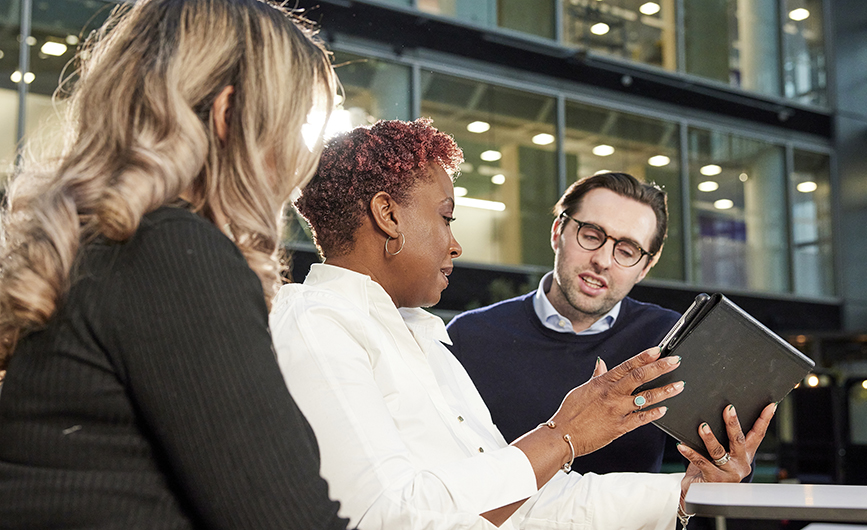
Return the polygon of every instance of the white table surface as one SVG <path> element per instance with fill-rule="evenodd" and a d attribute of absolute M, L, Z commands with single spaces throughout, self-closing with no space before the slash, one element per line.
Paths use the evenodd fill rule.
<path fill-rule="evenodd" d="M 867 522 L 867 486 L 791 484 L 743 484 L 699 483 L 691 485 L 685 500 L 686 512 L 706 516 L 719 516 L 750 519 L 787 519 L 809 521 L 828 521 Z"/>

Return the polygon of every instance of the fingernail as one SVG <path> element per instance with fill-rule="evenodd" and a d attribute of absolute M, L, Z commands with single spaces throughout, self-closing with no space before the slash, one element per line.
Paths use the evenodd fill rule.
<path fill-rule="evenodd" d="M 703 423 L 701 426 L 702 433 L 709 434 L 711 433 L 711 430 L 708 424 L 707 423 Z"/>
<path fill-rule="evenodd" d="M 776 411 L 778 406 L 778 403 L 774 403 L 773 406 L 773 410 Z"/>
<path fill-rule="evenodd" d="M 600 367 L 599 366 L 601 362 L 601 358 L 597 356 L 596 365 L 596 367 Z"/>
<path fill-rule="evenodd" d="M 727 410 L 732 414 L 736 414 L 734 406 L 731 403 L 729 406 L 728 404 Z"/>
<path fill-rule="evenodd" d="M 668 361 L 670 365 L 675 365 L 680 364 L 681 360 L 681 356 L 671 356 Z"/>
<path fill-rule="evenodd" d="M 683 389 L 685 385 L 684 381 L 680 381 L 673 384 L 673 388 L 675 391 L 679 391 Z"/>

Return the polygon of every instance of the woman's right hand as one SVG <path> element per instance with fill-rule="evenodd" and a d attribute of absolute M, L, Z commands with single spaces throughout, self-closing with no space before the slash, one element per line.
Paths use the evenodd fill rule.
<path fill-rule="evenodd" d="M 659 359 L 660 349 L 655 347 L 644 351 L 607 372 L 601 360 L 590 380 L 571 391 L 565 398 L 552 420 L 556 426 L 555 430 L 571 434 L 576 457 L 596 451 L 622 435 L 663 416 L 667 407 L 653 407 L 653 405 L 680 393 L 683 388 L 683 382 L 679 381 L 662 387 L 644 391 L 636 395 L 631 394 L 641 385 L 675 369 L 680 363 L 680 357 L 674 356 Z M 640 407 L 635 403 L 638 396 L 644 397 L 645 403 Z"/>

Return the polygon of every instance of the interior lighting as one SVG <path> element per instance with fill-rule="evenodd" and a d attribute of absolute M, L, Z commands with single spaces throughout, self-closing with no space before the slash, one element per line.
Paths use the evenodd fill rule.
<path fill-rule="evenodd" d="M 13 83 L 18 83 L 22 80 L 22 76 L 21 72 L 16 70 L 11 74 L 10 79 Z M 24 83 L 28 84 L 32 83 L 35 79 L 35 74 L 31 72 L 27 72 L 23 77 Z"/>
<path fill-rule="evenodd" d="M 456 197 L 462 197 L 466 196 L 468 192 L 467 188 L 459 186 L 455 186 L 457 187 L 454 187 L 454 192 Z"/>
<path fill-rule="evenodd" d="M 601 169 L 595 172 L 594 171 L 594 175 L 598 175 L 602 174 L 611 173 L 611 171 L 607 169 Z"/>
<path fill-rule="evenodd" d="M 555 138 L 553 135 L 546 133 L 540 133 L 532 137 L 532 142 L 537 145 L 548 145 L 554 142 Z"/>
<path fill-rule="evenodd" d="M 67 44 L 71 46 L 75 46 L 79 44 L 79 37 L 71 34 L 66 36 L 65 40 Z"/>
<path fill-rule="evenodd" d="M 302 125 L 301 134 L 308 149 L 312 151 L 314 147 L 320 131 L 323 133 L 324 140 L 341 133 L 350 131 L 353 127 L 351 117 L 351 113 L 347 110 L 340 108 L 333 110 L 326 124 L 325 119 L 326 113 L 322 111 L 313 111 L 308 114 L 307 122 Z"/>
<path fill-rule="evenodd" d="M 463 173 L 468 173 L 473 172 L 475 168 L 474 168 L 473 164 L 466 162 L 462 162 L 459 166 L 459 170 Z"/>
<path fill-rule="evenodd" d="M 30 36 L 26 38 L 26 44 L 30 46 L 33 46 L 37 44 L 37 40 L 34 36 Z"/>
<path fill-rule="evenodd" d="M 816 183 L 812 181 L 806 181 L 799 183 L 796 187 L 797 190 L 802 193 L 810 193 L 816 191 L 817 187 Z"/>
<path fill-rule="evenodd" d="M 714 207 L 719 210 L 724 210 L 731 209 L 734 205 L 733 201 L 726 199 L 719 199 L 713 203 Z"/>
<path fill-rule="evenodd" d="M 67 45 L 60 42 L 46 41 L 41 48 L 41 52 L 46 55 L 58 57 L 63 55 L 67 50 Z"/>
<path fill-rule="evenodd" d="M 801 21 L 807 19 L 810 15 L 809 9 L 802 8 L 798 8 L 789 12 L 789 18 L 795 21 Z"/>
<path fill-rule="evenodd" d="M 670 162 L 670 157 L 663 155 L 656 155 L 648 158 L 648 164 L 654 167 L 662 167 L 668 165 Z"/>
<path fill-rule="evenodd" d="M 3 51 L 1 49 L 0 52 L 0 58 L 1 60 L 4 56 L 5 55 Z"/>
<path fill-rule="evenodd" d="M 716 181 L 708 180 L 699 183 L 697 187 L 699 191 L 706 192 L 710 192 L 715 191 L 719 188 L 719 184 Z"/>
<path fill-rule="evenodd" d="M 505 183 L 506 179 L 505 175 L 501 174 L 496 174 L 491 177 L 491 181 L 492 183 L 497 185 L 501 185 Z"/>
<path fill-rule="evenodd" d="M 456 198 L 456 205 L 480 209 L 495 211 L 505 211 L 505 204 L 501 202 L 470 198 L 463 196 Z"/>
<path fill-rule="evenodd" d="M 700 174 L 707 176 L 713 176 L 718 175 L 722 172 L 722 168 L 718 165 L 714 164 L 710 164 L 704 166 L 700 168 Z"/>
<path fill-rule="evenodd" d="M 738 177 L 738 179 L 742 182 L 746 182 L 748 179 L 749 178 L 747 174 L 745 173 L 740 173 Z"/>
<path fill-rule="evenodd" d="M 494 150 L 488 150 L 481 153 L 480 158 L 484 161 L 491 162 L 499 160 L 503 157 L 500 151 Z"/>
<path fill-rule="evenodd" d="M 474 121 L 470 123 L 466 127 L 469 132 L 476 133 L 484 133 L 490 129 L 490 124 L 486 122 L 482 121 Z"/>
<path fill-rule="evenodd" d="M 597 35 L 604 35 L 608 33 L 610 29 L 609 25 L 603 22 L 599 22 L 591 26 L 590 30 L 592 34 Z"/>
<path fill-rule="evenodd" d="M 862 388 L 867 389 L 867 380 L 863 380 L 861 384 Z"/>
<path fill-rule="evenodd" d="M 806 382 L 808 386 L 812 387 L 816 387 L 818 386 L 820 381 L 818 376 L 814 374 L 810 374 L 807 378 Z"/>
<path fill-rule="evenodd" d="M 639 12 L 643 14 L 648 16 L 653 15 L 659 12 L 661 8 L 656 2 L 647 2 L 639 7 Z"/>
<path fill-rule="evenodd" d="M 601 144 L 596 146 L 592 149 L 592 153 L 597 156 L 604 157 L 612 155 L 615 151 L 615 148 L 612 146 L 604 144 Z"/>

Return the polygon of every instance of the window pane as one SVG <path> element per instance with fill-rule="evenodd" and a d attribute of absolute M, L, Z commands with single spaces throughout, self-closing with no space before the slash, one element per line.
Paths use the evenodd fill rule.
<path fill-rule="evenodd" d="M 783 27 L 785 96 L 802 102 L 823 105 L 827 104 L 827 86 L 822 9 L 822 0 L 785 0 L 785 22 Z"/>
<path fill-rule="evenodd" d="M 577 103 L 566 102 L 566 136 L 565 143 L 568 185 L 581 178 L 603 171 L 626 172 L 644 181 L 657 183 L 668 192 L 669 220 L 668 238 L 659 262 L 649 273 L 650 277 L 673 279 L 684 279 L 681 207 L 682 201 L 679 171 L 678 127 L 676 123 L 653 119 Z"/>
<path fill-rule="evenodd" d="M 453 135 L 465 153 L 465 162 L 456 184 L 457 205 L 453 230 L 463 249 L 463 260 L 483 263 L 553 265 L 553 256 L 548 236 L 553 218 L 550 212 L 558 197 L 555 131 L 555 99 L 432 72 L 422 72 L 422 115 L 431 117 L 438 129 Z"/>
<path fill-rule="evenodd" d="M 780 95 L 779 41 L 778 36 L 779 21 L 777 3 L 765 0 L 704 0 L 699 2 L 684 2 L 684 8 L 686 72 L 723 82 L 748 90 L 771 95 Z"/>
<path fill-rule="evenodd" d="M 789 290 L 788 247 L 785 206 L 784 151 L 782 147 L 730 134 L 691 128 L 688 133 L 694 258 L 693 267 L 696 282 L 701 285 L 781 292 Z"/>
<path fill-rule="evenodd" d="M 853 384 L 848 391 L 848 406 L 849 414 L 848 423 L 850 427 L 849 438 L 849 443 L 863 445 L 867 445 L 867 378 L 861 382 Z"/>
<path fill-rule="evenodd" d="M 51 97 L 57 88 L 61 73 L 74 55 L 79 39 L 100 25 L 107 17 L 113 5 L 93 0 L 53 0 L 33 2 L 30 47 L 30 67 L 28 72 L 22 74 L 19 69 L 20 1 L 8 1 L 0 3 L 0 90 L 0 162 L 5 174 L 13 164 L 16 154 L 16 141 L 18 117 L 18 78 L 22 77 L 28 84 L 25 113 L 25 132 L 28 142 L 42 154 L 49 155 L 61 145 L 59 134 L 59 122 L 63 107 L 62 103 L 52 103 Z"/>
<path fill-rule="evenodd" d="M 417 6 L 420 10 L 431 13 L 456 18 L 463 22 L 486 27 L 502 27 L 550 39 L 555 38 L 554 31 L 554 6 L 555 0 L 535 0 L 531 2 L 524 0 L 417 0 Z"/>
<path fill-rule="evenodd" d="M 829 156 L 798 150 L 794 151 L 794 170 L 791 176 L 791 184 L 793 189 L 792 212 L 795 293 L 805 295 L 829 296 L 834 294 L 831 224 L 830 173 Z"/>
<path fill-rule="evenodd" d="M 411 71 L 409 67 L 381 60 L 335 51 L 333 63 L 343 90 L 343 99 L 338 98 L 338 104 L 326 129 L 326 135 L 331 135 L 350 130 L 356 126 L 370 125 L 381 119 L 393 119 L 408 120 L 412 118 L 411 105 Z M 284 239 L 296 247 L 312 246 L 312 238 L 309 228 L 304 220 L 296 214 L 291 216 L 286 225 Z"/>
<path fill-rule="evenodd" d="M 659 66 L 669 70 L 676 70 L 675 0 L 609 0 L 605 1 L 591 0 L 563 0 L 563 38 L 565 43 L 584 46 L 595 51 L 642 63 Z"/>

